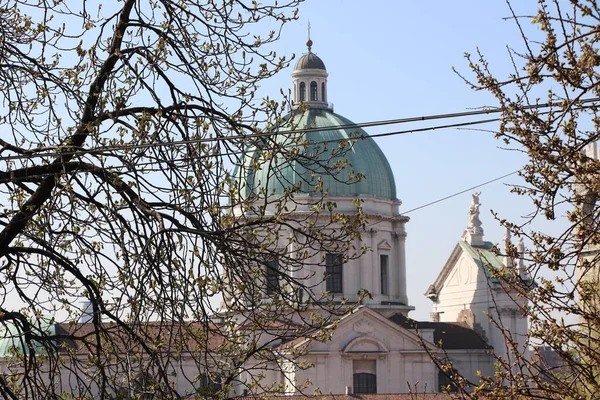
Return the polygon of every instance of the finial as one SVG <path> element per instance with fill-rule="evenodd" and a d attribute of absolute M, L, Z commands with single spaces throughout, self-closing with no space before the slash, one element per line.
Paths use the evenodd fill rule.
<path fill-rule="evenodd" d="M 311 27 L 310 24 L 310 20 L 308 23 L 308 38 L 307 43 L 308 51 L 311 52 L 311 48 L 313 43 L 310 37 L 310 31 Z"/>

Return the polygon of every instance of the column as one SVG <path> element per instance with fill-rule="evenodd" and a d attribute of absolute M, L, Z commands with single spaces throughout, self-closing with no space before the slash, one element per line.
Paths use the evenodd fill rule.
<path fill-rule="evenodd" d="M 398 274 L 398 278 L 396 281 L 396 292 L 400 301 L 407 305 L 408 305 L 407 291 L 406 270 L 406 260 L 405 247 L 406 233 L 404 230 L 404 224 L 402 224 L 400 229 L 397 233 L 397 262 L 396 267 Z"/>

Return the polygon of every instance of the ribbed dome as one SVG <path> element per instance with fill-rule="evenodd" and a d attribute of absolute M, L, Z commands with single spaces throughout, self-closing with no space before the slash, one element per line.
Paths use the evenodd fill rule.
<path fill-rule="evenodd" d="M 363 130 L 357 127 L 351 127 L 354 123 L 328 109 L 322 108 L 315 108 L 304 112 L 296 110 L 279 129 L 282 134 L 276 136 L 275 142 L 290 151 L 296 150 L 306 156 L 301 162 L 299 156 L 291 160 L 278 158 L 268 152 L 267 148 L 263 150 L 255 148 L 248 151 L 243 168 L 238 168 L 238 174 L 247 176 L 238 176 L 242 198 L 246 198 L 252 193 L 263 195 L 281 195 L 293 185 L 300 185 L 299 192 L 317 196 L 322 194 L 314 189 L 321 177 L 327 196 L 338 196 L 351 197 L 368 196 L 393 201 L 397 200 L 394 177 L 386 157 L 372 138 Z M 333 165 L 341 160 L 346 160 L 350 163 L 340 171 L 335 177 L 325 171 L 322 165 Z M 332 157 L 332 153 L 339 149 L 339 144 L 357 137 L 365 137 L 357 140 L 342 156 Z M 296 129 L 330 128 L 334 129 L 312 131 L 300 134 L 285 134 L 292 126 Z M 299 144 L 304 138 L 311 144 L 306 148 Z M 364 178 L 357 182 L 354 178 L 358 174 L 364 174 Z M 270 142 L 264 146 L 270 148 L 274 145 Z"/>
<path fill-rule="evenodd" d="M 324 63 L 319 57 L 310 51 L 303 55 L 297 62 L 294 69 L 294 72 L 307 69 L 317 69 L 326 70 Z"/>

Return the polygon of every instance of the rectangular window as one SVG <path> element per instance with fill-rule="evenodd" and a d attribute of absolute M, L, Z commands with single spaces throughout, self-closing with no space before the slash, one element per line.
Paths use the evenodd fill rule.
<path fill-rule="evenodd" d="M 343 293 L 343 255 L 336 253 L 327 253 L 326 256 L 326 291 L 333 293 Z"/>
<path fill-rule="evenodd" d="M 376 394 L 377 392 L 376 375 L 369 373 L 354 373 L 353 376 L 354 394 Z"/>
<path fill-rule="evenodd" d="M 272 294 L 278 292 L 280 287 L 279 282 L 279 261 L 276 257 L 272 259 L 265 262 L 266 286 L 267 294 Z"/>
<path fill-rule="evenodd" d="M 382 255 L 384 254 L 380 255 L 380 269 L 381 291 L 381 295 L 385 295 L 389 294 L 389 282 L 388 269 L 389 259 L 388 255 Z"/>

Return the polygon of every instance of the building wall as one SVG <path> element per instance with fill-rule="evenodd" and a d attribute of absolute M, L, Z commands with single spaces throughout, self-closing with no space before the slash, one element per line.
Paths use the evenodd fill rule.
<path fill-rule="evenodd" d="M 314 392 L 340 394 L 354 392 L 353 383 L 353 372 L 363 372 L 364 365 L 373 365 L 377 383 L 377 393 L 407 393 L 417 386 L 419 391 L 427 390 L 429 392 L 437 391 L 437 368 L 414 334 L 398 326 L 380 316 L 375 316 L 372 310 L 361 309 L 358 316 L 346 317 L 336 330 L 331 341 L 325 343 L 313 342 L 307 349 L 307 355 L 298 359 L 296 368 L 287 368 L 286 379 L 293 380 L 300 386 L 306 385 L 304 393 L 310 394 Z M 300 391 L 288 385 L 288 394 L 300 394 Z M 300 365 L 313 367 L 304 369 Z M 432 332 L 426 332 L 429 338 Z"/>
<path fill-rule="evenodd" d="M 441 322 L 467 322 L 473 325 L 476 330 L 481 329 L 487 341 L 494 349 L 495 354 L 504 358 L 511 358 L 512 352 L 506 341 L 505 335 L 508 331 L 512 338 L 517 342 L 518 352 L 522 354 L 527 354 L 527 319 L 521 314 L 515 295 L 508 292 L 497 283 L 490 281 L 487 277 L 482 267 L 478 266 L 469 254 L 463 252 L 457 260 L 438 294 L 433 310 L 438 315 Z M 465 321 L 466 311 L 470 311 L 475 321 Z"/>

